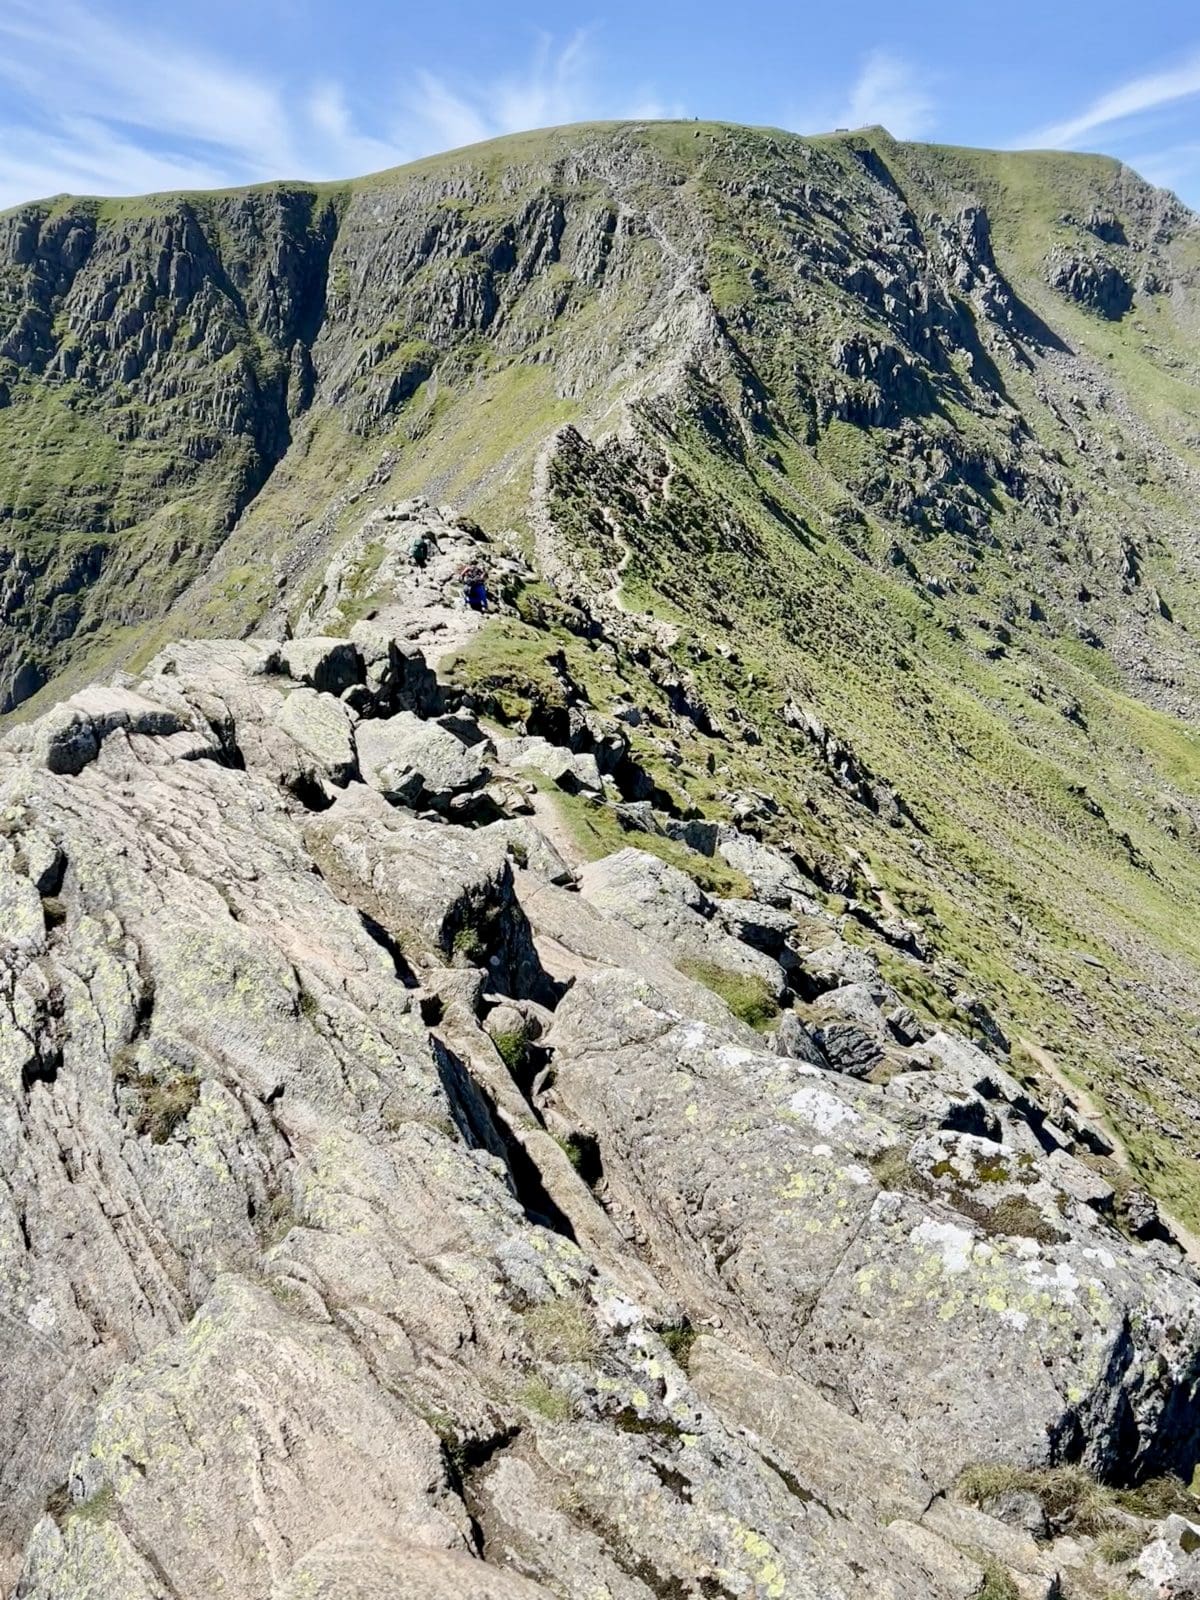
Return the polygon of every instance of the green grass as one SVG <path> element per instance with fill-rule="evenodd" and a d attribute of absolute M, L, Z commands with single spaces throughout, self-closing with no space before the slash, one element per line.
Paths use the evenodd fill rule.
<path fill-rule="evenodd" d="M 580 852 L 588 860 L 598 860 L 626 847 L 640 849 L 688 874 L 708 893 L 721 898 L 749 898 L 753 888 L 744 875 L 729 867 L 718 857 L 707 857 L 680 842 L 657 835 L 624 829 L 612 808 L 604 803 L 554 789 L 553 803 L 569 829 Z"/>
<path fill-rule="evenodd" d="M 591 1312 L 577 1301 L 562 1299 L 542 1303 L 529 1308 L 523 1315 L 525 1333 L 531 1348 L 537 1359 L 558 1364 L 590 1365 L 595 1362 L 600 1350 L 600 1341 L 597 1326 Z"/>
<path fill-rule="evenodd" d="M 493 1044 L 510 1072 L 515 1074 L 520 1072 L 525 1066 L 529 1051 L 529 1042 L 525 1033 L 520 1031 L 501 1032 L 491 1035 Z"/>
<path fill-rule="evenodd" d="M 1198 1512 L 1197 1500 L 1180 1479 L 1170 1476 L 1158 1477 L 1130 1490 L 1115 1490 L 1097 1482 L 1084 1468 L 1075 1465 L 1040 1468 L 1027 1468 L 1001 1463 L 977 1463 L 964 1468 L 957 1481 L 956 1492 L 960 1498 L 985 1510 L 990 1502 L 1006 1494 L 1016 1492 L 1033 1494 L 1040 1502 L 1045 1514 L 1055 1531 L 1106 1539 L 1108 1552 L 1101 1559 L 1121 1560 L 1126 1557 L 1112 1554 L 1118 1543 L 1125 1545 L 1128 1528 L 1120 1513 L 1124 1512 L 1153 1522 L 1175 1511 L 1193 1519 Z"/>
<path fill-rule="evenodd" d="M 109 1485 L 105 1485 L 87 1499 L 77 1504 L 73 1509 L 73 1515 L 82 1520 L 95 1523 L 107 1521 L 112 1515 L 115 1504 L 115 1490 Z"/>
<path fill-rule="evenodd" d="M 662 1327 L 658 1330 L 664 1344 L 679 1367 L 687 1374 L 693 1347 L 699 1335 L 688 1320 Z"/>
<path fill-rule="evenodd" d="M 542 1378 L 534 1376 L 519 1388 L 516 1398 L 520 1404 L 550 1422 L 568 1422 L 573 1417 L 573 1407 L 569 1397 Z"/>
<path fill-rule="evenodd" d="M 779 1016 L 779 1005 L 766 982 L 753 974 L 735 973 L 707 961 L 683 960 L 676 964 L 685 975 L 704 985 L 719 997 L 739 1019 L 758 1031 L 768 1031 Z"/>
<path fill-rule="evenodd" d="M 982 1554 L 978 1559 L 983 1571 L 983 1584 L 977 1592 L 977 1600 L 1020 1600 L 1020 1590 L 1008 1569 L 991 1557 Z"/>

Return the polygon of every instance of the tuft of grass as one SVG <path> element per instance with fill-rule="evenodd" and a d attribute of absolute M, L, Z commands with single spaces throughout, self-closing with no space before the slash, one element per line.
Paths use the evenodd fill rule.
<path fill-rule="evenodd" d="M 140 1136 L 149 1136 L 153 1143 L 163 1145 L 199 1104 L 202 1081 L 197 1074 L 188 1070 L 157 1066 L 139 1071 L 135 1068 L 136 1050 L 131 1046 L 125 1046 L 114 1055 L 112 1070 L 114 1083 L 120 1088 L 132 1089 L 137 1097 L 132 1119 L 134 1130 Z"/>
<path fill-rule="evenodd" d="M 1081 1465 L 1065 1465 L 1043 1468 L 1025 1468 L 1003 1463 L 975 1463 L 963 1469 L 956 1483 L 956 1493 L 964 1500 L 986 1510 L 990 1502 L 1007 1493 L 1026 1492 L 1037 1497 L 1054 1532 L 1095 1537 L 1126 1531 L 1122 1510 L 1157 1520 L 1164 1505 L 1178 1510 L 1177 1493 L 1187 1497 L 1193 1515 L 1196 1506 L 1179 1479 L 1153 1480 L 1132 1491 L 1116 1491 L 1098 1483 Z"/>
<path fill-rule="evenodd" d="M 682 1321 L 664 1326 L 658 1329 L 661 1339 L 677 1364 L 686 1374 L 689 1370 L 692 1349 L 699 1334 L 685 1317 Z"/>
<path fill-rule="evenodd" d="M 109 1484 L 105 1484 L 92 1495 L 83 1501 L 70 1504 L 65 1512 L 67 1518 L 95 1524 L 105 1522 L 110 1518 L 114 1510 L 116 1498 L 114 1488 Z"/>
<path fill-rule="evenodd" d="M 511 1074 L 519 1074 L 527 1063 L 529 1051 L 529 1042 L 524 1032 L 514 1030 L 500 1032 L 491 1036 L 493 1044 Z"/>
<path fill-rule="evenodd" d="M 766 1031 L 778 1017 L 780 1008 L 766 981 L 751 974 L 735 973 L 709 962 L 686 959 L 677 963 L 679 970 L 715 993 L 739 1019 L 758 1031 Z"/>
<path fill-rule="evenodd" d="M 48 933 L 65 924 L 68 914 L 67 906 L 62 898 L 58 896 L 47 896 L 42 899 L 42 907 L 45 927 Z"/>
<path fill-rule="evenodd" d="M 457 961 L 466 965 L 481 965 L 486 958 L 487 950 L 486 934 L 483 929 L 472 924 L 467 924 L 457 930 L 453 936 L 451 947 L 452 956 Z"/>
<path fill-rule="evenodd" d="M 289 1198 L 280 1191 L 272 1194 L 261 1220 L 261 1235 L 265 1247 L 270 1247 L 281 1242 L 300 1221 Z"/>
<path fill-rule="evenodd" d="M 988 1233 L 1007 1236 L 1026 1237 L 1047 1245 L 1062 1242 L 1066 1236 L 1049 1222 L 1037 1206 L 1024 1195 L 1005 1196 L 995 1207 L 976 1206 L 969 1213 Z"/>
<path fill-rule="evenodd" d="M 1133 1526 L 1106 1528 L 1097 1539 L 1096 1553 L 1100 1561 L 1107 1565 L 1116 1566 L 1131 1560 L 1139 1551 L 1145 1542 L 1145 1535 Z"/>
<path fill-rule="evenodd" d="M 977 1593 L 977 1600 L 1020 1600 L 1020 1591 L 1009 1570 L 995 1559 L 987 1556 L 981 1556 L 978 1561 L 984 1573 L 982 1586 Z"/>
<path fill-rule="evenodd" d="M 135 1124 L 138 1132 L 148 1134 L 154 1144 L 164 1144 L 185 1120 L 200 1101 L 200 1079 L 191 1072 L 180 1072 L 150 1083 L 142 1092 L 142 1105 Z"/>
<path fill-rule="evenodd" d="M 1116 1491 L 1114 1498 L 1120 1507 L 1134 1515 L 1159 1521 L 1173 1512 L 1195 1520 L 1200 1507 L 1196 1496 L 1184 1481 L 1175 1475 L 1167 1474 L 1148 1480 L 1135 1488 Z"/>
<path fill-rule="evenodd" d="M 555 1141 L 566 1156 L 572 1167 L 579 1173 L 583 1165 L 583 1154 L 580 1143 L 576 1137 L 555 1135 Z"/>
<path fill-rule="evenodd" d="M 537 1358 L 559 1364 L 589 1364 L 595 1361 L 600 1349 L 600 1339 L 594 1318 L 586 1308 L 574 1300 L 560 1299 L 533 1306 L 523 1314 L 526 1335 Z"/>
<path fill-rule="evenodd" d="M 911 1191 L 917 1186 L 918 1176 L 909 1165 L 907 1158 L 907 1148 L 901 1145 L 891 1145 L 870 1159 L 869 1166 L 876 1180 L 882 1189 L 893 1191 Z"/>
<path fill-rule="evenodd" d="M 1029 1488 L 1029 1475 L 1028 1470 L 1004 1463 L 979 1462 L 968 1465 L 960 1473 L 955 1486 L 959 1497 L 981 1509 L 986 1502 L 1008 1493 Z"/>
<path fill-rule="evenodd" d="M 517 1392 L 517 1402 L 551 1422 L 566 1422 L 573 1416 L 573 1408 L 569 1397 L 554 1388 L 541 1377 L 532 1377 Z"/>

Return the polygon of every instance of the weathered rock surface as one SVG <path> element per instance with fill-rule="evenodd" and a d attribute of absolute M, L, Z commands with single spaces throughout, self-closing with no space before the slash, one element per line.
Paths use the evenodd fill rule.
<path fill-rule="evenodd" d="M 1194 1274 L 1170 1245 L 1120 1234 L 1113 1191 L 1006 1066 L 953 1032 L 897 1029 L 891 993 L 866 952 L 842 941 L 781 852 L 732 841 L 759 899 L 714 901 L 684 872 L 634 848 L 578 868 L 532 814 L 476 819 L 456 803 L 481 793 L 493 754 L 465 714 L 451 717 L 412 644 L 359 631 L 357 638 L 171 647 L 138 680 L 80 694 L 0 746 L 0 1561 L 5 1584 L 27 1600 L 393 1597 L 669 1596 L 925 1600 L 977 1595 L 997 1561 L 1026 1594 L 1052 1594 L 1053 1567 L 1027 1534 L 945 1498 L 964 1465 L 1083 1463 L 1116 1480 L 1187 1469 L 1200 1444 L 1200 1301 Z M 764 1039 L 706 986 L 714 970 L 783 996 L 788 978 L 778 956 L 804 966 L 814 1000 Z M 591 778 L 590 757 L 538 740 L 539 770 Z M 888 1070 L 860 1073 L 834 1023 L 870 1043 Z M 1146 1582 L 1169 1560 L 1147 1547 Z"/>
<path fill-rule="evenodd" d="M 605 913 L 615 915 L 648 936 L 678 962 L 714 967 L 726 972 L 748 976 L 761 982 L 773 996 L 781 994 L 787 985 L 778 962 L 727 932 L 717 914 L 717 906 L 685 872 L 646 852 L 629 847 L 586 866 L 580 874 L 580 892 L 589 903 Z"/>
<path fill-rule="evenodd" d="M 497 756 L 507 766 L 515 771 L 536 771 L 567 792 L 602 794 L 603 784 L 595 757 L 589 754 L 578 754 L 550 743 L 547 739 L 537 736 L 523 736 L 498 741 Z"/>
<path fill-rule="evenodd" d="M 445 810 L 484 786 L 490 775 L 488 759 L 491 748 L 488 740 L 469 745 L 440 724 L 424 721 L 407 710 L 388 718 L 363 723 L 358 738 L 358 754 L 365 780 L 388 798 L 419 809 Z"/>

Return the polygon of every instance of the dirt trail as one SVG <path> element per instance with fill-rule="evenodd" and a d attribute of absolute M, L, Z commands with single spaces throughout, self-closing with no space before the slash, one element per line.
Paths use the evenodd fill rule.
<path fill-rule="evenodd" d="M 556 849 L 570 868 L 577 873 L 586 864 L 587 860 L 570 829 L 564 820 L 552 795 L 539 790 L 529 797 L 533 810 L 533 820 L 539 829 Z"/>

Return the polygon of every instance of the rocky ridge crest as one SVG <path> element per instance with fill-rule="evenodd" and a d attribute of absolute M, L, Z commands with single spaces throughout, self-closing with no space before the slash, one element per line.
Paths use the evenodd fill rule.
<path fill-rule="evenodd" d="M 1017 1078 L 985 1010 L 974 1037 L 918 1020 L 798 852 L 741 822 L 680 814 L 636 760 L 623 717 L 578 703 L 565 721 L 499 726 L 487 701 L 441 681 L 423 654 L 461 641 L 452 574 L 463 552 L 484 548 L 501 592 L 535 576 L 468 522 L 412 502 L 383 509 L 329 572 L 307 614 L 344 634 L 175 643 L 136 674 L 75 694 L 0 745 L 0 1250 L 3 1256 L 0 1530 L 6 1579 L 23 1599 L 394 1596 L 831 1597 L 1104 1594 L 1115 1561 L 1139 1598 L 1190 1582 L 1196 1544 L 1181 1483 L 1164 1520 L 1147 1521 L 1138 1486 L 1193 1470 L 1200 1447 L 1200 1303 L 1196 1270 L 1156 1208 L 1121 1179 L 1107 1134 L 1065 1096 L 1052 1106 Z M 588 862 L 564 820 L 568 802 L 620 824 L 625 847 Z M 378 545 L 372 614 L 353 618 L 355 552 Z M 405 555 L 417 527 L 437 540 L 433 571 L 415 574 Z M 919 963 L 919 926 L 889 930 Z"/>

